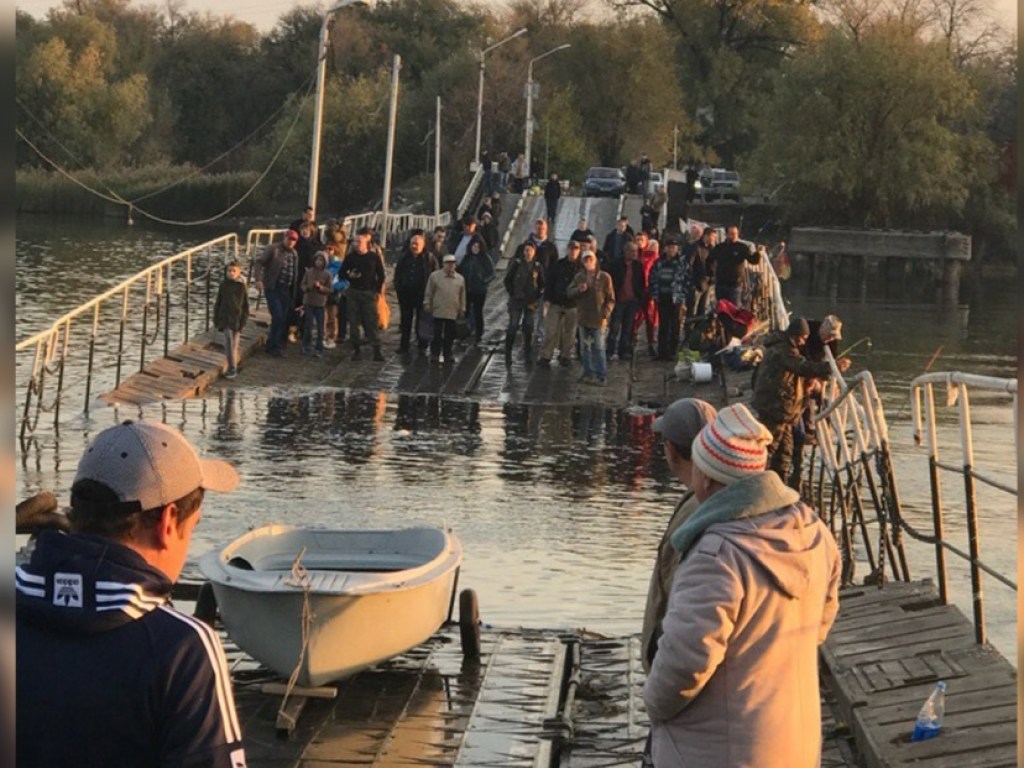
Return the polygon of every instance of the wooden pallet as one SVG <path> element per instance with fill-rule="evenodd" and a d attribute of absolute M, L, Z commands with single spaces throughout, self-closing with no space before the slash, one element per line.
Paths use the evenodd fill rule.
<path fill-rule="evenodd" d="M 840 614 L 821 652 L 827 678 L 841 714 L 850 725 L 867 768 L 894 768 L 926 765 L 930 768 L 1010 768 L 1017 765 L 1016 671 L 993 647 L 976 645 L 972 625 L 954 606 L 941 605 L 931 581 L 843 589 L 840 594 Z M 946 709 L 942 732 L 932 740 L 914 743 L 909 740 L 918 711 L 939 679 L 947 682 Z"/>

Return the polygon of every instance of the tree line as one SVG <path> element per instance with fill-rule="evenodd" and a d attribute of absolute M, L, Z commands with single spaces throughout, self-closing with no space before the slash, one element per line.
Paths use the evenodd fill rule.
<path fill-rule="evenodd" d="M 351 7 L 335 15 L 328 54 L 319 208 L 338 213 L 372 205 L 381 195 L 392 56 L 402 57 L 394 178 L 401 183 L 433 169 L 435 98 L 442 97 L 442 175 L 446 209 L 460 197 L 474 149 L 479 50 L 524 26 L 529 32 L 487 54 L 482 146 L 495 153 L 523 151 L 526 71 L 529 60 L 566 42 L 572 47 L 536 64 L 534 164 L 577 180 L 589 165 L 623 165 L 647 153 L 656 167 L 696 161 L 739 169 L 747 189 L 756 188 L 783 205 L 790 221 L 880 227 L 960 227 L 1002 250 L 1015 235 L 1016 40 L 987 20 L 981 0 L 609 0 L 595 13 L 581 0 L 517 0 L 499 9 L 478 8 L 452 0 L 382 0 L 371 10 Z M 270 172 L 259 188 L 265 205 L 295 207 L 305 196 L 318 43 L 323 8 L 301 5 L 284 14 L 266 35 L 238 19 L 186 11 L 178 0 L 159 7 L 122 0 L 67 0 L 41 18 L 16 12 L 16 122 L 21 135 L 15 155 L 19 169 L 50 168 L 39 152 L 74 173 L 164 168 L 164 177 Z M 146 204 L 159 211 L 162 197 L 155 194 Z"/>

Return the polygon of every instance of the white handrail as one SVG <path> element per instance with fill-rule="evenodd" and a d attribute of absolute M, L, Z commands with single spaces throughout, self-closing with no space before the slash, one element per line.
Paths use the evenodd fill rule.
<path fill-rule="evenodd" d="M 482 180 L 483 174 L 483 166 L 479 164 L 457 208 L 457 215 L 460 219 L 465 215 L 474 195 Z"/>
<path fill-rule="evenodd" d="M 959 405 L 958 411 L 962 461 L 961 468 L 969 466 L 972 475 L 986 484 L 1016 495 L 1018 490 L 1000 481 L 992 479 L 975 471 L 972 428 L 971 424 L 969 390 L 970 386 L 988 392 L 1011 394 L 1015 425 L 1017 421 L 1017 391 L 1018 383 L 1016 379 L 985 376 L 960 372 L 936 372 L 919 376 L 911 382 L 911 399 L 914 445 L 920 446 L 925 442 L 924 433 L 927 429 L 927 447 L 930 458 L 938 462 L 939 458 L 935 410 L 934 384 L 945 384 L 950 394 L 948 399 L 951 405 L 956 401 Z M 923 408 L 922 399 L 926 402 Z"/>
<path fill-rule="evenodd" d="M 163 269 L 180 261 L 189 259 L 196 253 L 222 245 L 233 246 L 236 259 L 238 254 L 238 237 L 232 232 L 166 258 L 150 266 L 67 313 L 52 323 L 48 329 L 38 332 L 16 344 L 15 351 L 20 352 L 56 334 L 60 327 L 67 325 L 78 316 L 96 307 L 116 294 L 122 293 L 141 280 L 150 278 L 154 275 L 162 276 Z"/>

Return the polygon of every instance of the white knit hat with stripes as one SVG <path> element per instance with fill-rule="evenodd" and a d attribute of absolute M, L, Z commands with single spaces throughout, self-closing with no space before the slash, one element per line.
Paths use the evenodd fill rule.
<path fill-rule="evenodd" d="M 767 450 L 772 441 L 772 434 L 751 413 L 744 404 L 735 404 L 719 411 L 716 417 L 703 428 L 694 441 L 692 447 L 693 461 L 705 475 L 726 485 L 755 473 L 764 471 L 767 463 Z"/>

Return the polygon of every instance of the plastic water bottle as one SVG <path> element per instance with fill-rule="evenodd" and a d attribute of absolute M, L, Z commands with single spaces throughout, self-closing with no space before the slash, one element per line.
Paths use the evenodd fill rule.
<path fill-rule="evenodd" d="M 916 742 L 930 739 L 938 735 L 941 729 L 945 705 L 945 697 L 946 683 L 938 680 L 934 689 L 920 710 L 915 725 L 912 736 L 912 741 Z"/>

